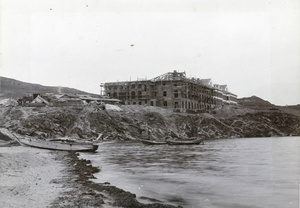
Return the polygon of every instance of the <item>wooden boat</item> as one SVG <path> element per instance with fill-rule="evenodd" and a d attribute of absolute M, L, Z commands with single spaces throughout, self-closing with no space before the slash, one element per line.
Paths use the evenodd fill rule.
<path fill-rule="evenodd" d="M 165 141 L 161 141 L 147 140 L 142 140 L 141 139 L 142 143 L 150 145 L 160 145 L 167 144 L 167 142 Z"/>
<path fill-rule="evenodd" d="M 16 137 L 18 142 L 22 145 L 39 148 L 53 150 L 75 151 L 90 151 L 94 152 L 98 149 L 98 145 L 93 144 L 93 143 L 67 139 L 55 139 L 45 140 L 26 138 L 19 138 L 15 136 Z"/>
<path fill-rule="evenodd" d="M 191 140 L 182 140 L 174 139 L 170 137 L 171 138 L 166 138 L 166 143 L 170 145 L 193 145 L 204 144 L 204 139 L 202 138 L 198 138 Z"/>
<path fill-rule="evenodd" d="M 0 147 L 7 147 L 19 145 L 20 144 L 16 141 L 12 140 L 13 141 L 1 142 L 0 143 Z"/>

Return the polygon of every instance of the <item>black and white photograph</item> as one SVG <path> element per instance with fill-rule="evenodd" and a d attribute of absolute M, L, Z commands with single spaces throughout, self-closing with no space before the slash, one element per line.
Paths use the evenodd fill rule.
<path fill-rule="evenodd" d="M 300 208 L 300 1 L 296 0 L 42 0 L 0 0 L 0 203 L 2 208 L 55 208 L 60 207 L 105 208 Z"/>

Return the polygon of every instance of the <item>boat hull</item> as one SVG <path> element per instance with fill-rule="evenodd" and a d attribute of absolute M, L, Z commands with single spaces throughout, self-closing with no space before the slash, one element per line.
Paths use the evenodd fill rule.
<path fill-rule="evenodd" d="M 24 139 L 18 139 L 20 143 L 27 146 L 39 148 L 44 149 L 54 150 L 73 151 L 90 151 L 94 152 L 98 149 L 98 145 L 90 144 L 83 144 L 73 143 L 62 141 L 50 141 L 44 140 Z"/>
<path fill-rule="evenodd" d="M 166 142 L 167 144 L 172 145 L 193 145 L 204 144 L 204 139 L 199 139 L 187 141 L 181 140 L 175 140 L 167 139 Z"/>
<path fill-rule="evenodd" d="M 167 142 L 152 141 L 150 140 L 142 140 L 141 139 L 142 143 L 150 145 L 160 145 L 167 144 Z"/>

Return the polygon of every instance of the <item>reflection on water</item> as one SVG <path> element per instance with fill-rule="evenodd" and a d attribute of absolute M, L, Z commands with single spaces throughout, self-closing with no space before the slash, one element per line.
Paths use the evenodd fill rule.
<path fill-rule="evenodd" d="M 300 137 L 286 137 L 284 138 L 256 138 L 219 140 L 206 142 L 205 145 L 180 146 L 162 145 L 147 145 L 140 143 L 127 143 L 121 142 L 101 144 L 96 154 L 82 154 L 86 158 L 92 160 L 93 165 L 100 167 L 101 172 L 96 175 L 96 182 L 109 182 L 113 185 L 136 194 L 139 200 L 146 203 L 154 199 L 166 204 L 181 205 L 185 207 L 267 207 L 299 207 L 299 181 Z"/>

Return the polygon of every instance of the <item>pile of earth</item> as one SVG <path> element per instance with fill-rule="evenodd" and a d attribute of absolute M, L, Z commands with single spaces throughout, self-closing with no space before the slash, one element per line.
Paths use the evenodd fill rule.
<path fill-rule="evenodd" d="M 39 138 L 69 137 L 87 140 L 101 139 L 105 140 L 112 139 L 130 140 L 141 139 L 149 139 L 161 140 L 170 132 L 181 137 L 192 137 L 199 136 L 207 139 L 251 137 L 290 136 L 300 136 L 300 117 L 280 110 L 273 111 L 269 110 L 258 111 L 240 106 L 227 106 L 218 108 L 211 114 L 206 113 L 198 114 L 176 113 L 166 109 L 157 107 L 134 106 L 124 105 L 119 106 L 123 111 L 101 110 L 95 106 L 85 106 L 84 108 L 64 107 L 24 107 L 18 106 L 1 108 L 1 114 L 0 127 L 8 129 L 21 135 L 26 135 Z"/>

